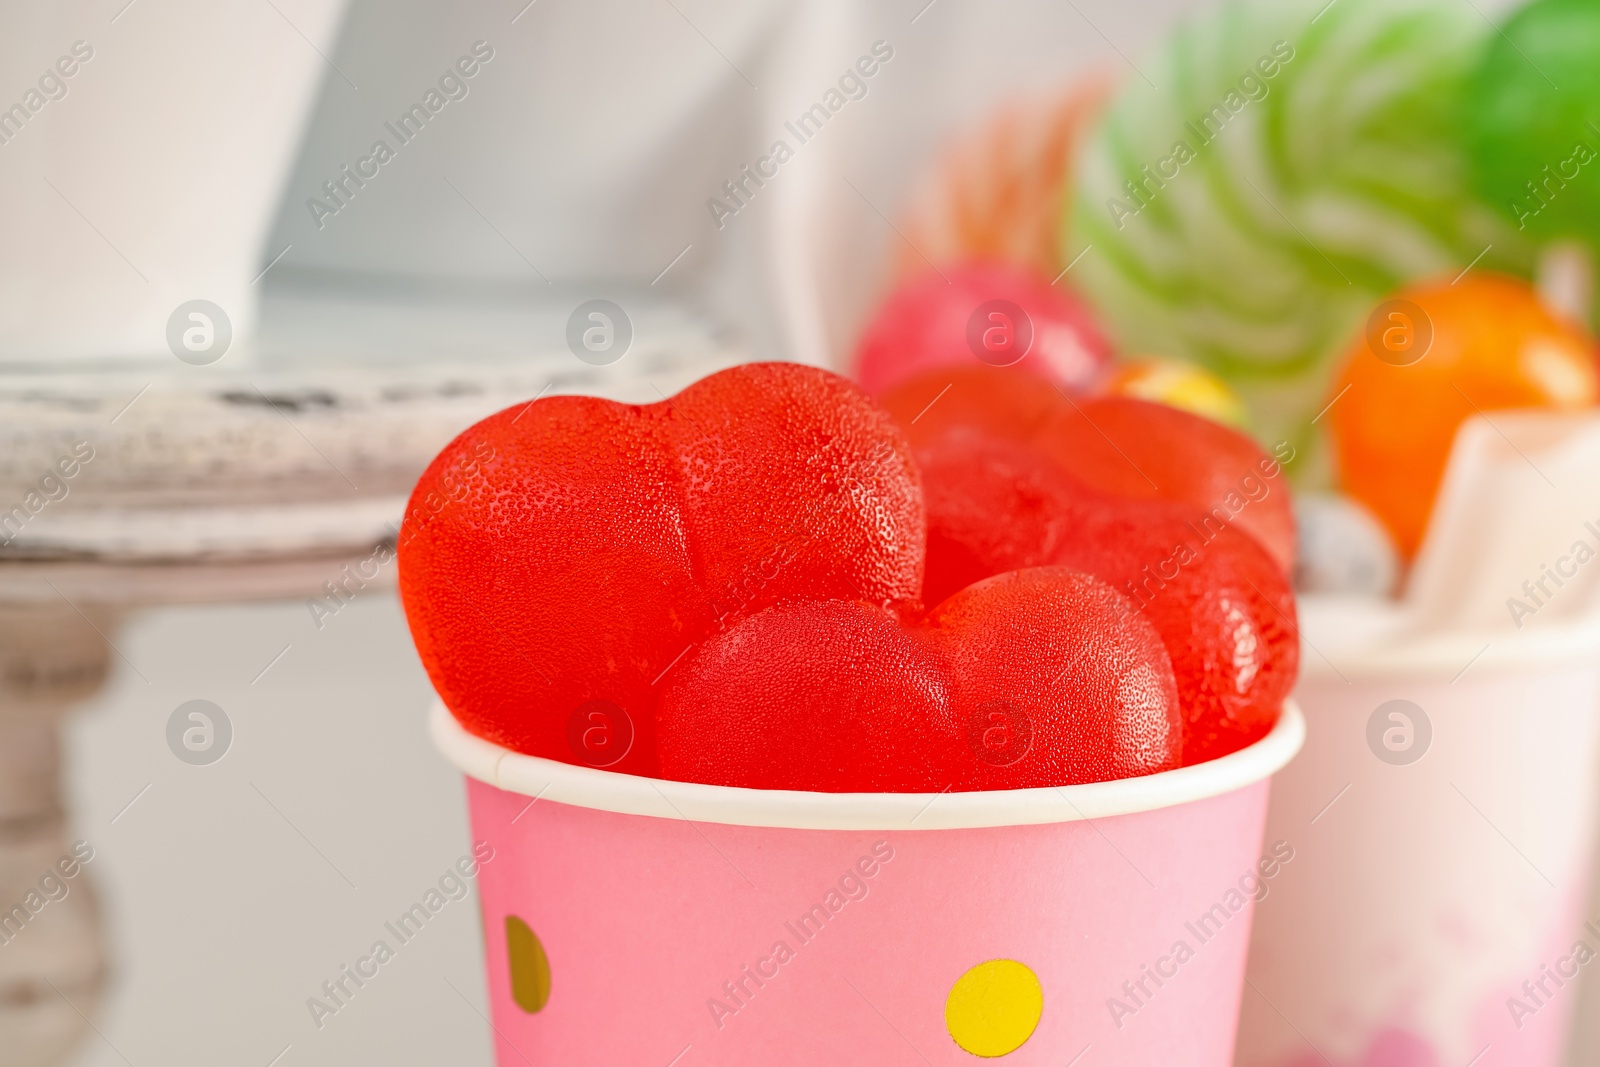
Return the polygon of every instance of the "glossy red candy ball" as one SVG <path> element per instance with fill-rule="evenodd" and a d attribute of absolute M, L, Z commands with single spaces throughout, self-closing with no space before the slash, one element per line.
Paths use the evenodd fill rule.
<path fill-rule="evenodd" d="M 1073 296 L 1030 269 L 995 261 L 968 261 L 931 270 L 902 285 L 887 298 L 861 336 L 854 359 L 856 377 L 868 391 L 878 396 L 903 381 L 933 369 L 989 365 L 1013 367 L 1051 381 L 1083 388 L 1098 378 L 1111 359 L 1111 349 L 1085 307 Z"/>

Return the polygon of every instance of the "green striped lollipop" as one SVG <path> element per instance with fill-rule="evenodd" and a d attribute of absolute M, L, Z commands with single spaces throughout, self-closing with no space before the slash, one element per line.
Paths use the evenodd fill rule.
<path fill-rule="evenodd" d="M 1479 265 L 1516 269 L 1527 257 L 1512 227 L 1471 193 L 1459 141 L 1462 89 L 1490 30 L 1470 6 L 1455 0 L 1337 0 L 1332 4 L 1263 0 L 1232 5 L 1179 27 L 1155 62 L 1130 77 L 1080 157 L 1062 239 L 1066 262 L 1091 246 L 1072 274 L 1125 351 L 1190 358 L 1220 375 L 1243 396 L 1261 438 L 1308 443 L 1337 358 L 1376 302 L 1408 280 Z"/>

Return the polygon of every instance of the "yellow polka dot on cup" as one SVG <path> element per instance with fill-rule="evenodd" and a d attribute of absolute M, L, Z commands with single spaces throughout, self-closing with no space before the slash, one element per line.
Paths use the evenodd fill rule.
<path fill-rule="evenodd" d="M 966 1052 L 989 1059 L 1004 1056 L 1020 1048 L 1032 1036 L 1044 1012 L 1042 987 L 1036 974 L 1024 964 L 1009 959 L 995 959 L 973 966 L 954 983 L 948 996 L 945 1011 L 947 1029 L 955 1043 Z"/>

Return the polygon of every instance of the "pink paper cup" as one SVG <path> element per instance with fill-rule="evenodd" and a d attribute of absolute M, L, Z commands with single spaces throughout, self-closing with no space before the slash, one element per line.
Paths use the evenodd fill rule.
<path fill-rule="evenodd" d="M 1261 846 L 1270 776 L 1292 758 L 1304 739 L 1304 720 L 1291 703 L 1268 738 L 1213 762 L 1140 778 L 1060 788 L 950 794 L 836 794 L 742 789 L 654 780 L 559 763 L 511 752 L 468 734 L 441 705 L 430 723 L 437 746 L 467 775 L 471 823 L 483 862 L 479 874 L 494 1040 L 500 1065 L 668 1065 L 967 1064 L 980 1057 L 1015 1064 L 1225 1067 L 1232 1059 L 1253 906 L 1293 862 L 1292 848 Z"/>

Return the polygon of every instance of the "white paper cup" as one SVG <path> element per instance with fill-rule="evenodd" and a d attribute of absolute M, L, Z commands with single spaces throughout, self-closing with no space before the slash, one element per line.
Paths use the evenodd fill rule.
<path fill-rule="evenodd" d="M 1304 755 L 1276 778 L 1266 835 L 1296 841 L 1296 863 L 1258 912 L 1240 1033 L 1239 1067 L 1467 1067 L 1557 1067 L 1561 1062 L 1580 973 L 1575 944 L 1600 954 L 1600 927 L 1584 928 L 1597 784 L 1597 715 L 1600 711 L 1600 632 L 1592 621 L 1522 631 L 1347 653 L 1329 636 L 1358 624 L 1326 625 L 1337 609 L 1311 597 L 1301 618 L 1322 652 L 1308 646 L 1296 698 L 1306 713 L 1308 737 Z"/>

